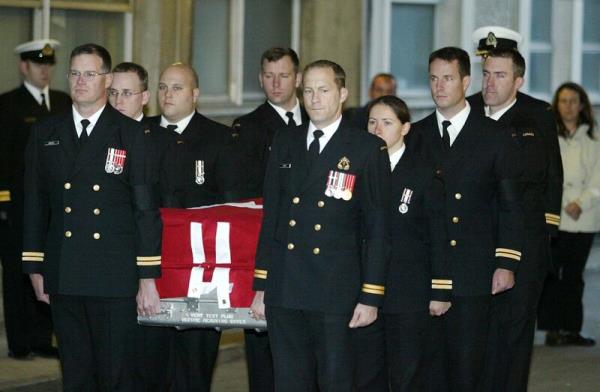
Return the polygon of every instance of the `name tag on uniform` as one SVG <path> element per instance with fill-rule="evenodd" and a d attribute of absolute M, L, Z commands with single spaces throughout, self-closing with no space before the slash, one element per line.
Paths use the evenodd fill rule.
<path fill-rule="evenodd" d="M 326 196 L 347 201 L 351 200 L 353 193 L 356 177 L 355 175 L 332 170 L 330 170 L 327 181 L 325 193 Z"/>
<path fill-rule="evenodd" d="M 108 148 L 107 156 L 105 166 L 105 171 L 106 173 L 118 175 L 122 173 L 124 168 L 126 157 L 126 150 L 122 150 L 114 148 Z"/>
<path fill-rule="evenodd" d="M 290 169 L 292 167 L 291 163 L 283 163 L 279 165 L 279 168 L 282 169 Z"/>
<path fill-rule="evenodd" d="M 58 140 L 52 140 L 44 142 L 43 146 L 45 147 L 50 146 L 55 146 L 59 145 L 60 141 Z"/>

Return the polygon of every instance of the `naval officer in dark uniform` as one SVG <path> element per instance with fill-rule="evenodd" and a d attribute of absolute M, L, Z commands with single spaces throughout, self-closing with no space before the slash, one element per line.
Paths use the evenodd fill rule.
<path fill-rule="evenodd" d="M 265 51 L 261 57 L 261 71 L 259 75 L 259 83 L 266 96 L 267 100 L 253 111 L 236 119 L 233 123 L 233 129 L 239 133 L 240 143 L 244 149 L 246 177 L 246 186 L 244 192 L 244 197 L 262 197 L 263 183 L 270 146 L 278 129 L 287 127 L 292 128 L 307 123 L 308 119 L 306 112 L 300 104 L 296 94 L 301 82 L 301 75 L 299 71 L 299 60 L 295 51 L 290 48 L 273 47 Z M 253 330 L 245 329 L 246 358 L 249 381 L 249 391 L 266 392 L 273 390 L 273 372 L 272 357 L 267 332 L 258 332 Z"/>
<path fill-rule="evenodd" d="M 133 352 L 136 329 L 136 294 L 142 280 L 160 276 L 160 246 L 161 226 L 159 213 L 145 175 L 143 127 L 107 105 L 106 91 L 112 81 L 110 53 L 97 44 L 84 44 L 72 50 L 68 75 L 73 103 L 72 112 L 35 124 L 26 151 L 24 247 L 22 258 L 24 271 L 30 274 L 38 300 L 52 302 L 52 314 L 59 344 L 64 391 L 133 390 Z"/>
<path fill-rule="evenodd" d="M 444 349 L 445 358 L 444 367 L 450 390 L 465 392 L 476 391 L 481 381 L 488 331 L 491 296 L 509 289 L 514 285 L 514 273 L 521 258 L 520 242 L 522 218 L 517 179 L 517 164 L 509 132 L 470 106 L 464 97 L 470 81 L 470 62 L 468 54 L 460 48 L 447 47 L 434 51 L 429 58 L 429 82 L 432 97 L 436 105 L 436 111 L 414 125 L 410 140 L 424 157 L 430 157 L 436 167 L 436 174 L 443 179 L 445 187 L 445 228 L 448 238 L 446 250 L 452 284 L 452 305 L 444 317 L 440 319 L 442 324 L 437 347 Z M 430 382 L 440 375 L 433 374 Z"/>
<path fill-rule="evenodd" d="M 36 301 L 28 276 L 22 274 L 21 263 L 23 219 L 23 189 L 24 153 L 31 126 L 40 119 L 55 114 L 67 112 L 71 106 L 71 100 L 66 93 L 49 88 L 55 61 L 55 51 L 59 45 L 58 40 L 42 39 L 21 44 L 15 48 L 15 52 L 20 55 L 19 69 L 24 81 L 20 87 L 0 95 L 0 255 L 3 269 L 3 284 L 4 316 L 9 356 L 16 359 L 28 359 L 32 354 L 57 357 L 57 349 L 52 346 L 52 325 L 49 305 Z"/>
<path fill-rule="evenodd" d="M 311 122 L 295 128 L 280 130 L 274 140 L 268 162 L 264 191 L 264 217 L 257 251 L 254 288 L 258 292 L 251 308 L 255 318 L 267 317 L 274 367 L 276 391 L 309 391 L 317 386 L 324 391 L 352 391 L 354 363 L 352 329 L 367 326 L 375 320 L 385 292 L 385 274 L 389 253 L 389 231 L 386 217 L 388 204 L 390 169 L 385 143 L 377 137 L 355 128 L 341 116 L 342 105 L 347 96 L 344 71 L 339 65 L 327 60 L 320 60 L 310 64 L 304 69 L 302 86 L 305 106 Z"/>
<path fill-rule="evenodd" d="M 274 47 L 265 51 L 261 57 L 261 71 L 259 75 L 260 85 L 265 94 L 267 100 L 253 111 L 234 120 L 233 125 L 234 130 L 240 134 L 240 143 L 244 146 L 246 158 L 247 182 L 246 194 L 250 197 L 261 197 L 263 189 L 263 181 L 270 147 L 277 129 L 288 127 L 295 127 L 306 123 L 308 118 L 296 95 L 297 90 L 301 82 L 301 74 L 299 70 L 299 59 L 294 49 Z"/>
<path fill-rule="evenodd" d="M 492 302 L 492 314 L 486 378 L 488 383 L 486 390 L 502 392 L 526 391 L 534 337 L 537 306 L 543 286 L 544 279 L 550 267 L 550 236 L 556 236 L 560 218 L 563 175 L 555 121 L 549 104 L 519 92 L 524 81 L 525 61 L 516 48 L 522 37 L 516 31 L 496 26 L 487 26 L 474 31 L 473 38 L 479 44 L 477 54 L 483 56 L 483 70 L 482 91 L 468 98 L 472 107 L 511 130 L 515 149 L 520 157 L 519 178 L 523 203 L 524 236 L 521 262 L 515 276 L 515 285 L 512 290 L 495 296 Z"/>
<path fill-rule="evenodd" d="M 230 128 L 209 119 L 196 111 L 196 105 L 199 97 L 198 76 L 193 68 L 185 64 L 177 63 L 168 67 L 161 73 L 158 91 L 158 100 L 162 115 L 152 118 L 153 122 L 167 129 L 168 141 L 161 166 L 159 184 L 161 196 L 161 205 L 168 208 L 189 208 L 240 200 L 242 158 L 236 138 Z M 209 391 L 221 333 L 213 329 L 190 329 L 183 331 L 174 331 L 172 338 L 174 350 L 174 388 L 178 391 Z"/>
<path fill-rule="evenodd" d="M 446 260 L 446 243 L 444 211 L 444 184 L 442 178 L 435 173 L 435 168 L 404 143 L 405 136 L 409 133 L 411 127 L 409 110 L 404 101 L 394 96 L 383 96 L 369 103 L 369 131 L 385 140 L 387 145 L 392 173 L 390 207 L 389 211 L 392 243 L 391 259 L 386 281 L 386 293 L 382 310 L 382 315 L 385 337 L 373 334 L 374 338 L 362 345 L 359 355 L 378 349 L 386 359 L 387 376 L 379 377 L 385 380 L 389 377 L 390 383 L 380 390 L 405 391 L 422 391 L 427 381 L 425 376 L 428 363 L 427 344 L 430 332 L 431 316 L 442 316 L 451 306 L 452 281 L 450 277 Z M 364 384 L 364 390 L 376 390 Z"/>
<path fill-rule="evenodd" d="M 149 121 L 144 115 L 144 107 L 148 102 L 150 95 L 148 89 L 148 73 L 141 65 L 130 62 L 123 62 L 115 66 L 112 71 L 113 79 L 108 92 L 109 101 L 112 106 L 123 114 L 143 124 L 144 130 L 144 139 L 146 150 L 146 165 L 147 177 L 154 190 L 159 190 L 158 180 L 166 146 L 169 140 L 167 130 Z M 170 341 L 169 336 L 171 332 L 168 328 L 138 325 L 134 378 L 136 391 L 151 392 L 159 392 L 169 390 Z M 153 279 L 145 279 L 140 285 L 136 298 L 137 302 L 139 315 L 148 315 L 155 314 L 160 308 L 160 299 Z"/>

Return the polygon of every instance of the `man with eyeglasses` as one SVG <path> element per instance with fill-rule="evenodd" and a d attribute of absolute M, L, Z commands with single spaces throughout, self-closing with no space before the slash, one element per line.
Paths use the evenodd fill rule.
<path fill-rule="evenodd" d="M 166 145 L 169 139 L 166 130 L 151 122 L 144 114 L 144 106 L 149 102 L 148 79 L 148 74 L 145 68 L 138 64 L 131 62 L 124 62 L 115 66 L 112 71 L 113 79 L 108 92 L 108 98 L 111 105 L 123 114 L 143 124 L 146 153 L 146 162 L 145 166 L 148 178 L 154 189 L 158 192 L 158 181 L 160 169 Z M 166 328 L 139 325 L 136 340 L 135 380 L 137 390 L 148 392 L 168 390 L 167 372 L 168 368 L 165 364 L 169 363 L 169 338 L 171 331 Z M 140 285 L 137 297 L 138 314 L 142 315 L 153 314 L 159 309 L 160 299 L 153 279 L 144 279 Z"/>
<path fill-rule="evenodd" d="M 199 95 L 198 77 L 194 69 L 188 65 L 177 62 L 167 67 L 161 74 L 159 79 L 158 100 L 162 115 L 153 118 L 154 123 L 168 129 L 169 138 L 159 180 L 162 206 L 170 208 L 184 208 L 197 207 L 239 200 L 241 196 L 240 189 L 241 185 L 242 161 L 237 139 L 231 129 L 207 118 L 195 110 Z M 173 337 L 175 382 L 174 391 L 209 391 L 221 333 L 212 329 L 191 329 L 175 332 Z"/>
<path fill-rule="evenodd" d="M 71 51 L 68 78 L 73 105 L 71 112 L 45 120 L 34 126 L 26 149 L 24 250 L 22 258 L 24 271 L 30 275 L 37 298 L 52 305 L 52 314 L 59 345 L 64 391 L 132 390 L 136 325 L 136 293 L 145 280 L 160 276 L 160 246 L 161 226 L 159 213 L 146 177 L 144 136 L 143 127 L 107 105 L 107 89 L 112 82 L 111 57 L 106 49 L 96 44 L 84 44 Z"/>
<path fill-rule="evenodd" d="M 4 316 L 9 358 L 21 360 L 32 359 L 32 355 L 47 357 L 58 357 L 58 351 L 52 344 L 52 324 L 49 305 L 36 301 L 28 276 L 22 273 L 21 264 L 23 217 L 23 192 L 24 152 L 31 126 L 40 119 L 51 115 L 68 111 L 72 102 L 66 93 L 49 88 L 56 57 L 55 52 L 59 45 L 58 41 L 50 39 L 42 39 L 23 43 L 15 48 L 15 53 L 20 56 L 19 69 L 23 79 L 20 86 L 0 96 L 0 177 L 0 257 L 2 261 Z"/>

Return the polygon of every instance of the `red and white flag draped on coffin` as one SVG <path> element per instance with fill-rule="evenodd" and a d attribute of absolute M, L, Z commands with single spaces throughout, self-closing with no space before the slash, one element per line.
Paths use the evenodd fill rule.
<path fill-rule="evenodd" d="M 162 248 L 162 278 L 155 280 L 161 298 L 198 297 L 216 289 L 219 304 L 219 308 L 240 307 L 249 307 L 253 298 L 252 284 L 256 250 L 262 218 L 262 200 L 256 200 L 243 203 L 230 203 L 191 209 L 160 209 L 163 223 Z"/>

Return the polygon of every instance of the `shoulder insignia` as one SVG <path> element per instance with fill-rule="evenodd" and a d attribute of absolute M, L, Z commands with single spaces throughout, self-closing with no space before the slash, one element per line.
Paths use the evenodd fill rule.
<path fill-rule="evenodd" d="M 144 132 L 145 134 L 149 134 L 151 132 L 150 129 L 145 129 Z"/>

